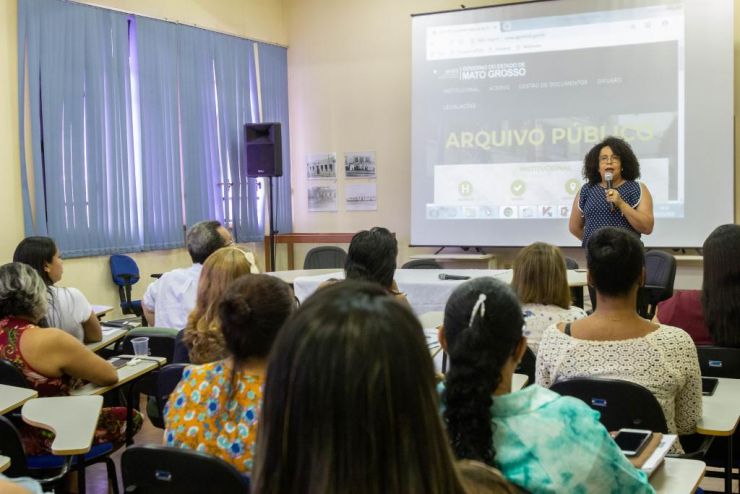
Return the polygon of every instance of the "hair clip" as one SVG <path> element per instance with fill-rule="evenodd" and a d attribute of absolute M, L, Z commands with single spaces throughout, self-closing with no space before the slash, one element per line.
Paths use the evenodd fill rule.
<path fill-rule="evenodd" d="M 478 295 L 478 299 L 473 307 L 469 323 L 469 327 L 472 327 L 472 325 L 479 308 L 480 308 L 480 313 L 481 317 L 485 316 L 485 303 L 487 296 L 483 293 Z"/>

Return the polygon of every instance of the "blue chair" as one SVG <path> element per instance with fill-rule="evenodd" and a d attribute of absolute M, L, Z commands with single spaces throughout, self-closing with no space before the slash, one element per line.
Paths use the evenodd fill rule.
<path fill-rule="evenodd" d="M 24 449 L 20 434 L 14 425 L 8 418 L 0 416 L 0 455 L 6 456 L 11 459 L 11 466 L 3 473 L 11 478 L 25 476 L 35 478 L 45 487 L 52 487 L 58 485 L 72 468 L 76 466 L 79 460 L 79 456 L 58 456 L 50 454 L 31 456 L 27 456 Z M 116 470 L 110 455 L 114 450 L 112 443 L 102 443 L 94 446 L 83 458 L 82 468 L 103 461 L 106 465 L 109 483 L 114 494 L 119 494 Z M 84 476 L 80 475 L 78 479 L 80 483 L 78 492 L 84 492 Z"/>
<path fill-rule="evenodd" d="M 139 281 L 140 277 L 138 266 L 132 258 L 126 255 L 112 255 L 109 259 L 112 278 L 114 283 L 118 286 L 119 290 L 120 306 L 124 314 L 134 314 L 138 316 L 142 315 L 141 300 L 131 300 L 131 290 L 133 285 Z"/>

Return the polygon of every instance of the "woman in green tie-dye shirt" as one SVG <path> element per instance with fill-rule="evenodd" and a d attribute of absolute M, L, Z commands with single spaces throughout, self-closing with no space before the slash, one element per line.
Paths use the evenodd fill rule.
<path fill-rule="evenodd" d="M 654 493 L 645 474 L 632 466 L 597 419 L 599 414 L 577 399 L 563 396 L 536 385 L 511 393 L 512 374 L 526 348 L 526 338 L 522 337 L 523 315 L 515 294 L 507 285 L 493 278 L 478 278 L 460 285 L 448 300 L 440 338 L 450 357 L 450 369 L 441 387 L 444 416 L 452 446 L 458 458 L 478 460 L 498 468 L 509 481 L 533 493 Z"/>

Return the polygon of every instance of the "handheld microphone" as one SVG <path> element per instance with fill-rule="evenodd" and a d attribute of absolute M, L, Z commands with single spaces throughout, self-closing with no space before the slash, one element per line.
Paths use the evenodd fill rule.
<path fill-rule="evenodd" d="M 604 174 L 605 182 L 606 180 L 607 189 L 612 189 L 613 187 L 613 173 L 609 171 L 608 171 Z M 611 203 L 611 211 L 614 211 L 614 205 L 615 204 Z"/>
<path fill-rule="evenodd" d="M 454 275 L 442 273 L 440 274 L 439 275 L 439 279 L 442 280 L 466 280 L 470 279 L 470 276 Z"/>

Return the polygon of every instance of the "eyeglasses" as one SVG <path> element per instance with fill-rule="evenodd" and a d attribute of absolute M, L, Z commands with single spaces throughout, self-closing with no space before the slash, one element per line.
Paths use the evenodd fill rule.
<path fill-rule="evenodd" d="M 621 160 L 620 156 L 616 155 L 609 156 L 603 155 L 599 157 L 599 161 L 602 163 L 616 162 L 620 162 Z"/>

